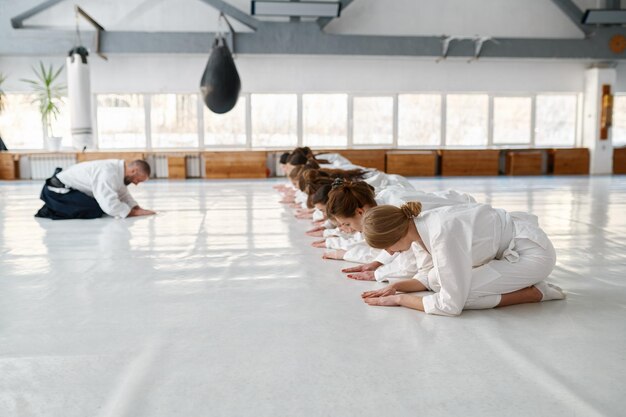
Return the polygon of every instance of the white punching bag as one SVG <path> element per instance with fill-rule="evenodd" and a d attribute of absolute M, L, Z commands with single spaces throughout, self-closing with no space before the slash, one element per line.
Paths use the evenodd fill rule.
<path fill-rule="evenodd" d="M 68 91 L 71 131 L 74 148 L 81 150 L 95 148 L 92 126 L 91 107 L 90 72 L 87 60 L 88 52 L 86 48 L 81 46 L 70 50 L 66 63 L 66 68 L 68 80 Z"/>

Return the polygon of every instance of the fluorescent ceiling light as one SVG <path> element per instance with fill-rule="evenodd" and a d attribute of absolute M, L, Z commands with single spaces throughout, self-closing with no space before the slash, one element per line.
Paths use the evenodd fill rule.
<path fill-rule="evenodd" d="M 314 17 L 339 17 L 341 9 L 340 2 L 300 2 L 278 1 L 251 1 L 251 14 L 257 16 L 291 16 Z"/>
<path fill-rule="evenodd" d="M 626 24 L 626 10 L 612 9 L 591 9 L 593 10 L 588 10 L 584 13 L 582 21 L 583 24 Z"/>

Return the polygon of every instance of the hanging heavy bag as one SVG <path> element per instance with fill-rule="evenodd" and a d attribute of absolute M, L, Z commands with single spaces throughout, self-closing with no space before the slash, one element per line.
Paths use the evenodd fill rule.
<path fill-rule="evenodd" d="M 200 83 L 201 92 L 205 103 L 208 108 L 215 113 L 221 114 L 226 113 L 234 108 L 238 98 L 241 87 L 241 81 L 238 73 L 231 53 L 223 37 L 218 35 L 214 42 L 210 56 Z"/>

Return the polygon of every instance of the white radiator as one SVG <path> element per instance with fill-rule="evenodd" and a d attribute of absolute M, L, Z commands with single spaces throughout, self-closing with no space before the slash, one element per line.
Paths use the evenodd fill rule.
<path fill-rule="evenodd" d="M 185 159 L 187 176 L 189 178 L 198 178 L 202 177 L 201 172 L 201 159 L 199 155 L 186 155 Z"/>
<path fill-rule="evenodd" d="M 154 170 L 156 178 L 168 178 L 169 174 L 168 167 L 168 159 L 166 155 L 154 155 Z"/>
<path fill-rule="evenodd" d="M 75 155 L 71 154 L 70 155 L 56 154 L 50 155 L 42 154 L 40 155 L 30 155 L 29 160 L 30 164 L 31 178 L 35 180 L 47 179 L 53 175 L 56 168 L 59 167 L 64 169 L 77 163 Z"/>
<path fill-rule="evenodd" d="M 268 167 L 270 170 L 270 176 L 277 177 L 284 177 L 285 175 L 282 169 L 280 162 L 280 157 L 283 152 L 278 153 L 268 153 Z"/>

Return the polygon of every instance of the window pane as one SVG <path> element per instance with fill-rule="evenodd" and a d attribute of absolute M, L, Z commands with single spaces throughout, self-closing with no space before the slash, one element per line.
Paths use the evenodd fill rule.
<path fill-rule="evenodd" d="M 393 97 L 355 97 L 353 104 L 353 143 L 357 145 L 384 144 L 391 144 L 393 141 Z"/>
<path fill-rule="evenodd" d="M 532 99 L 529 97 L 494 97 L 493 134 L 493 140 L 494 144 L 526 144 L 530 143 L 531 137 L 531 115 Z"/>
<path fill-rule="evenodd" d="M 446 99 L 446 146 L 485 146 L 488 142 L 488 95 L 479 94 L 473 94 L 471 95 L 448 95 Z"/>
<path fill-rule="evenodd" d="M 612 125 L 612 142 L 614 147 L 619 147 L 626 146 L 626 95 L 615 95 L 614 99 Z"/>
<path fill-rule="evenodd" d="M 52 132 L 54 136 L 63 138 L 62 139 L 61 147 L 65 148 L 73 148 L 73 142 L 71 134 L 70 123 L 70 111 L 67 97 L 63 97 L 62 102 L 58 103 L 59 112 L 60 112 L 57 118 L 52 120 Z"/>
<path fill-rule="evenodd" d="M 573 95 L 537 95 L 536 100 L 536 119 L 535 140 L 536 146 L 573 146 L 575 142 L 576 126 L 576 110 L 577 98 Z"/>
<path fill-rule="evenodd" d="M 143 148 L 146 146 L 145 125 L 145 114 L 143 96 L 139 94 L 102 94 L 97 96 L 98 109 L 97 110 L 99 147 L 104 149 L 121 148 Z"/>
<path fill-rule="evenodd" d="M 227 113 L 223 114 L 216 114 L 203 105 L 204 119 L 204 140 L 206 145 L 246 145 L 246 96 L 240 96 L 235 107 Z"/>
<path fill-rule="evenodd" d="M 158 94 L 151 96 L 151 139 L 153 148 L 196 148 L 198 145 L 198 120 L 197 116 L 198 102 L 198 94 Z"/>
<path fill-rule="evenodd" d="M 398 102 L 398 146 L 436 146 L 440 145 L 441 131 L 441 96 L 437 94 L 418 94 L 412 95 L 405 94 L 399 95 Z"/>
<path fill-rule="evenodd" d="M 43 131 L 41 117 L 36 103 L 31 103 L 35 97 L 29 94 L 6 94 L 5 98 L 5 106 L 4 110 L 0 116 L 0 134 L 9 150 L 16 149 L 43 149 Z"/>
<path fill-rule="evenodd" d="M 303 145 L 318 147 L 343 147 L 347 145 L 347 94 L 304 94 L 302 98 L 303 124 Z"/>
<path fill-rule="evenodd" d="M 252 145 L 256 147 L 289 147 L 296 146 L 297 142 L 297 96 L 294 94 L 251 94 Z"/>

